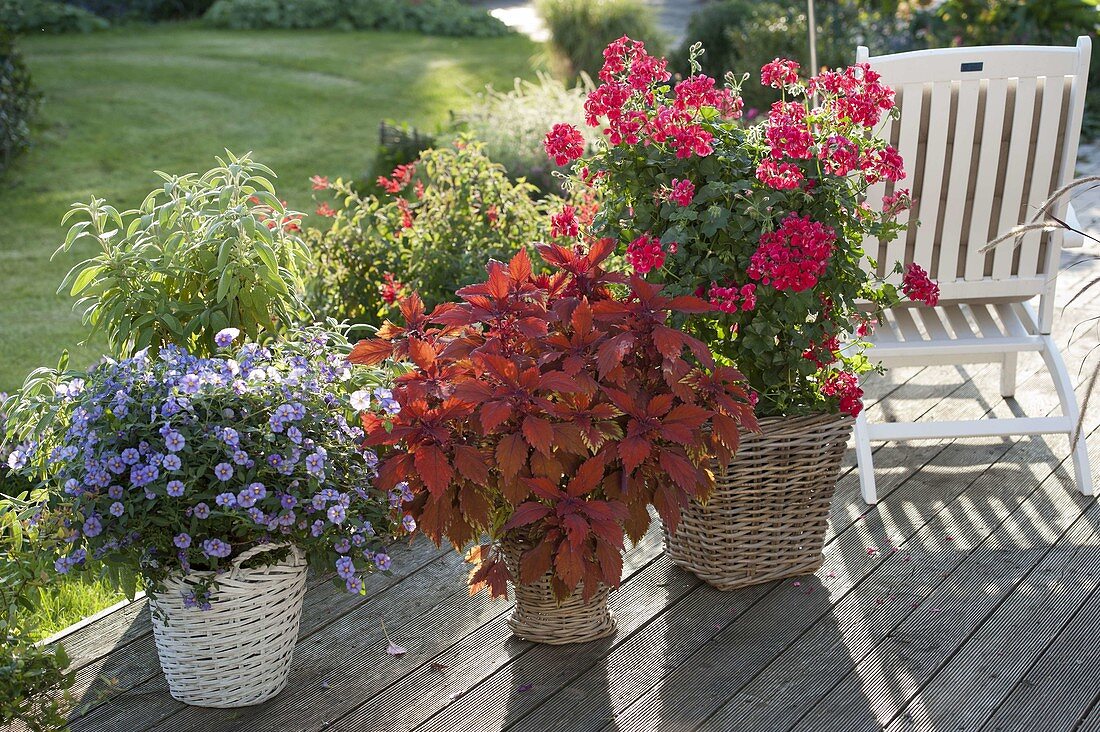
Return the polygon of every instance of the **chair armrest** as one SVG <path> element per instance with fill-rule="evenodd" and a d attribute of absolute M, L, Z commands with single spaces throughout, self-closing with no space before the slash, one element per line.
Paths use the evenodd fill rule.
<path fill-rule="evenodd" d="M 1066 223 L 1079 231 L 1073 231 L 1067 230 L 1063 232 L 1062 243 L 1062 248 L 1076 249 L 1082 247 L 1085 241 L 1084 235 L 1078 232 L 1083 229 L 1072 204 L 1068 204 L 1066 212 Z"/>

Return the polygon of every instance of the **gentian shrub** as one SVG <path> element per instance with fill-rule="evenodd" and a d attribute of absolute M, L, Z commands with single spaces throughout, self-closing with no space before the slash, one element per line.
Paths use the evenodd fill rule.
<path fill-rule="evenodd" d="M 586 100 L 587 125 L 604 127 L 608 142 L 595 155 L 574 165 L 581 183 L 597 191 L 602 205 L 588 234 L 618 241 L 633 272 L 663 284 L 672 295 L 696 294 L 709 300 L 709 311 L 689 314 L 687 328 L 711 347 L 722 362 L 737 365 L 759 400 L 758 415 L 782 415 L 839 410 L 854 415 L 862 408 L 857 375 L 872 369 L 864 339 L 875 323 L 875 309 L 899 302 L 898 279 L 880 280 L 865 262 L 864 239 L 892 240 L 905 228 L 895 217 L 910 203 L 901 156 L 874 131 L 887 115 L 895 114 L 893 92 L 865 65 L 825 73 L 806 81 L 793 61 L 777 59 L 762 68 L 761 82 L 782 94 L 760 126 L 743 127 L 739 84 L 731 79 L 725 86 L 697 72 L 672 86 L 666 60 L 649 55 L 643 44 L 624 37 L 607 47 L 599 85 Z M 546 134 L 547 153 L 553 158 L 577 160 L 579 132 L 560 125 Z M 934 305 L 939 292 L 919 267 L 911 267 L 904 275 L 904 295 Z M 886 197 L 866 199 L 870 184 L 887 181 Z"/>
<path fill-rule="evenodd" d="M 392 535 L 398 501 L 374 486 L 376 455 L 360 448 L 363 430 L 347 421 L 359 408 L 392 409 L 384 370 L 352 370 L 344 358 L 349 345 L 342 336 L 314 328 L 294 333 L 270 348 L 253 343 L 233 348 L 233 329 L 217 334 L 218 354 L 209 358 L 195 357 L 174 346 L 165 346 L 157 357 L 144 350 L 122 361 L 107 361 L 84 373 L 42 369 L 32 374 L 12 404 L 8 437 L 17 443 L 8 458 L 9 467 L 35 479 L 49 491 L 46 513 L 64 526 L 65 549 L 56 560 L 56 571 L 65 574 L 95 559 L 117 586 L 132 594 L 139 574 L 146 588 L 157 592 L 167 577 L 182 575 L 196 587 L 187 600 L 203 605 L 218 573 L 246 549 L 265 543 L 291 543 L 301 548 L 315 566 L 335 571 L 351 593 L 361 590 L 363 573 L 390 566 L 384 543 Z"/>
<path fill-rule="evenodd" d="M 605 272 L 602 265 L 615 243 L 606 239 L 587 250 L 545 244 L 538 249 L 553 272 L 538 276 L 523 249 L 507 265 L 494 261 L 488 265 L 488 280 L 459 290 L 460 303 L 445 303 L 428 315 L 415 294 L 401 302 L 402 324 L 386 323 L 375 339 L 359 342 L 350 355 L 351 362 L 373 364 L 389 359 L 410 360 L 415 368 L 396 379 L 392 393 L 401 411 L 391 419 L 370 412 L 362 415 L 367 444 L 383 448 L 378 485 L 410 494 L 409 509 L 424 533 L 438 543 L 447 538 L 457 549 L 487 533 L 490 541 L 470 552 L 472 590 L 487 586 L 495 596 L 504 594 L 508 579 L 529 584 L 551 571 L 556 595 L 566 597 L 582 582 L 588 595 L 602 582 L 616 587 L 621 578 L 624 537 L 640 539 L 651 522 L 647 507 L 653 505 L 670 530 L 676 530 L 682 505 L 709 495 L 714 479 L 707 467 L 710 458 L 728 459 L 737 448 L 740 430 L 756 426 L 740 374 L 731 367 L 716 366 L 705 344 L 669 325 L 675 315 L 708 310 L 707 302 L 691 295 L 667 297 L 655 283 Z M 499 541 L 514 537 L 531 546 L 522 557 L 519 577 L 511 577 L 499 553 Z"/>
<path fill-rule="evenodd" d="M 549 211 L 561 205 L 556 198 L 538 199 L 538 189 L 524 181 L 512 182 L 503 167 L 488 158 L 480 141 L 460 140 L 454 145 L 427 150 L 413 163 L 401 165 L 376 181 L 383 192 L 380 196 L 358 194 L 348 182 L 315 176 L 313 187 L 325 196 L 316 213 L 333 219 L 328 229 L 309 229 L 307 239 L 316 259 L 311 286 L 311 303 L 318 315 L 377 325 L 392 311 L 401 294 L 416 290 L 430 308 L 453 298 L 454 291 L 482 277 L 486 258 L 508 258 L 516 249 L 550 239 Z"/>
<path fill-rule="evenodd" d="M 123 358 L 148 347 L 154 353 L 164 345 L 176 345 L 199 357 L 215 352 L 214 336 L 225 328 L 237 328 L 251 340 L 270 338 L 302 321 L 306 313 L 303 273 L 311 258 L 299 234 L 301 215 L 286 209 L 272 185 L 273 171 L 247 156 L 228 155 L 218 166 L 201 175 L 176 176 L 160 173 L 165 185 L 151 192 L 137 209 L 121 213 L 102 199 L 94 198 L 88 204 L 74 204 L 64 220 L 75 220 L 58 252 L 88 242 L 98 252 L 72 268 L 58 289 L 78 298 L 75 305 L 92 334 L 104 332 L 113 355 Z"/>

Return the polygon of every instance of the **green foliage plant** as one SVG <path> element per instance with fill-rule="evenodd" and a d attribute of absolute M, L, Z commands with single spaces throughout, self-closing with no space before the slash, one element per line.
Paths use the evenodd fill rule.
<path fill-rule="evenodd" d="M 205 174 L 170 175 L 158 172 L 165 184 L 150 193 L 137 209 L 121 212 L 98 197 L 85 204 L 74 204 L 64 221 L 74 221 L 58 253 L 88 242 L 100 251 L 71 268 L 58 290 L 78 298 L 75 305 L 92 334 L 103 332 L 114 356 L 125 357 L 145 348 L 156 350 L 173 343 L 200 357 L 214 352 L 214 335 L 227 327 L 239 328 L 251 341 L 273 337 L 282 329 L 300 322 L 307 313 L 303 276 L 309 264 L 310 252 L 299 235 L 301 215 L 286 209 L 271 181 L 275 173 L 246 154 L 240 157 L 229 154 Z"/>
<path fill-rule="evenodd" d="M 399 166 L 390 177 L 382 177 L 379 183 L 388 190 L 378 196 L 358 194 L 348 182 L 315 177 L 315 187 L 334 197 L 334 206 L 324 201 L 317 211 L 334 219 L 328 229 L 308 229 L 305 235 L 316 260 L 310 287 L 311 303 L 318 315 L 378 326 L 404 291 L 416 291 L 429 307 L 452 299 L 456 290 L 481 278 L 486 258 L 506 260 L 519 249 L 551 239 L 548 212 L 561 205 L 558 198 L 540 199 L 536 187 L 524 181 L 511 181 L 503 167 L 487 158 L 482 143 L 462 138 L 453 145 L 427 150 L 412 164 Z"/>
<path fill-rule="evenodd" d="M 46 33 L 86 33 L 107 28 L 109 23 L 94 13 L 82 8 L 53 0 L 0 0 L 0 28 L 6 28 L 15 34 Z"/>

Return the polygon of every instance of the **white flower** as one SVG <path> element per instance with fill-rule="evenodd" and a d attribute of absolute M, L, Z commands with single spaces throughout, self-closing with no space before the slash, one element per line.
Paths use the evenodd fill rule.
<path fill-rule="evenodd" d="M 365 411 L 370 408 L 371 400 L 369 390 L 358 390 L 351 395 L 351 404 L 354 409 L 358 411 Z"/>

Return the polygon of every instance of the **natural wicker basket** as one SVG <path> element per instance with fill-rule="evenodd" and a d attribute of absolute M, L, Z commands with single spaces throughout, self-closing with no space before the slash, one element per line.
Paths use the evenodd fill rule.
<path fill-rule="evenodd" d="M 170 580 L 165 592 L 151 595 L 153 630 L 158 653 L 172 696 L 181 702 L 202 707 L 232 708 L 257 704 L 278 694 L 286 685 L 298 632 L 305 592 L 307 564 L 304 555 L 297 547 L 291 546 L 289 556 L 280 562 L 254 569 L 244 569 L 240 565 L 251 557 L 277 547 L 269 544 L 252 548 L 235 560 L 231 569 L 219 578 L 209 611 L 184 607 L 183 594 L 191 589 L 181 578 Z"/>
<path fill-rule="evenodd" d="M 810 416 L 765 418 L 760 420 L 761 433 L 746 434 L 729 466 L 715 466 L 716 488 L 705 505 L 694 502 L 682 512 L 682 519 L 674 534 L 665 533 L 666 550 L 673 562 L 721 590 L 728 590 L 817 571 L 822 562 L 822 550 L 832 498 L 853 419 L 845 415 L 814 415 Z"/>
<path fill-rule="evenodd" d="M 549 572 L 535 583 L 524 585 L 514 582 L 515 608 L 507 623 L 516 636 L 534 642 L 555 645 L 587 642 L 615 634 L 616 627 L 608 606 L 609 588 L 602 582 L 588 602 L 583 600 L 583 583 L 567 598 L 559 603 L 553 592 Z M 528 546 L 520 542 L 507 540 L 500 546 L 508 568 L 514 578 L 518 578 L 520 559 Z"/>

